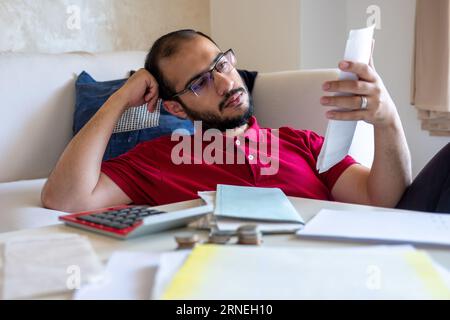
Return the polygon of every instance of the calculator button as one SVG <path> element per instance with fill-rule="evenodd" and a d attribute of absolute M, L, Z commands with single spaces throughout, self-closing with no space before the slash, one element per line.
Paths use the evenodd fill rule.
<path fill-rule="evenodd" d="M 114 223 L 111 223 L 110 227 L 117 229 L 124 229 L 130 227 L 127 225 L 122 223 L 116 222 L 112 222 Z"/>
<path fill-rule="evenodd" d="M 91 217 L 100 218 L 100 219 L 107 218 L 108 218 L 108 215 L 104 213 L 98 213 L 100 214 L 95 214 L 91 215 Z"/>
<path fill-rule="evenodd" d="M 145 217 L 151 215 L 151 213 L 147 212 L 141 212 L 140 214 L 139 212 L 139 217 Z"/>
<path fill-rule="evenodd" d="M 168 212 L 163 211 L 160 211 L 156 210 L 152 212 L 152 215 L 163 214 Z"/>
<path fill-rule="evenodd" d="M 93 216 L 88 215 L 86 216 L 78 217 L 77 219 L 84 221 L 85 221 L 93 223 L 97 223 L 102 220 L 99 218 L 97 218 Z"/>
<path fill-rule="evenodd" d="M 112 223 L 112 221 L 108 219 L 100 219 L 97 223 L 101 225 L 103 225 L 107 226 Z"/>

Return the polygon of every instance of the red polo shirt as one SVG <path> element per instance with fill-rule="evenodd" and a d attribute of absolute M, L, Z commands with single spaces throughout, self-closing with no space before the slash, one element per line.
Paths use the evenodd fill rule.
<path fill-rule="evenodd" d="M 129 152 L 114 159 L 102 163 L 101 171 L 107 175 L 137 204 L 159 205 L 198 198 L 197 191 L 216 190 L 217 184 L 263 187 L 277 187 L 283 190 L 285 195 L 325 200 L 333 200 L 331 191 L 338 178 L 349 167 L 357 162 L 349 156 L 325 173 L 317 174 L 316 163 L 324 138 L 311 131 L 294 129 L 287 127 L 277 129 L 260 128 L 253 116 L 249 121 L 249 129 L 242 137 L 228 138 L 222 135 L 222 148 L 218 150 L 215 140 L 200 142 L 195 150 L 194 136 L 174 139 L 171 135 L 141 143 Z M 175 154 L 183 157 L 185 163 L 177 164 L 181 160 L 172 161 L 172 150 L 176 150 Z M 182 140 L 191 143 L 191 150 L 180 148 Z M 205 154 L 214 156 L 215 162 L 208 158 L 204 158 Z M 278 143 L 279 153 L 275 147 L 274 143 Z"/>

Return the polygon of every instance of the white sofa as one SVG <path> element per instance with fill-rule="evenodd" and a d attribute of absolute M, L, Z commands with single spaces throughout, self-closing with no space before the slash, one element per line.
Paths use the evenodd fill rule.
<path fill-rule="evenodd" d="M 101 81 L 124 78 L 130 70 L 141 68 L 146 52 L 118 52 L 97 54 L 83 53 L 51 54 L 28 54 L 0 53 L 0 117 L 1 121 L 0 160 L 0 232 L 36 227 L 58 223 L 57 217 L 63 213 L 41 208 L 40 191 L 48 175 L 71 138 L 72 118 L 74 110 L 75 94 L 74 84 L 76 77 L 82 70 L 86 70 L 96 79 Z M 321 134 L 326 130 L 325 110 L 319 103 L 322 81 L 337 78 L 337 70 L 312 70 L 262 74 L 258 75 L 254 91 L 256 116 L 263 126 L 278 127 L 284 125 L 313 130 Z M 373 133 L 363 125 L 352 147 L 351 153 L 357 160 L 366 165 L 370 165 L 373 157 Z"/>

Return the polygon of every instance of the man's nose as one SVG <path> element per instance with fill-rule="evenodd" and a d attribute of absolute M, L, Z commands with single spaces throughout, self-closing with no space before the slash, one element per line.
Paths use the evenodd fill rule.
<path fill-rule="evenodd" d="M 232 90 L 234 86 L 234 81 L 228 76 L 219 72 L 215 72 L 214 77 L 214 84 L 217 92 L 220 96 L 224 96 L 224 95 Z"/>

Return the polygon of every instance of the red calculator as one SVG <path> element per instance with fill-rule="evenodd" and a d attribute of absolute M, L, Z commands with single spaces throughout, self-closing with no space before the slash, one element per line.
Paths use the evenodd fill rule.
<path fill-rule="evenodd" d="M 82 212 L 61 216 L 59 219 L 68 225 L 121 239 L 126 239 L 153 233 L 166 230 L 185 226 L 190 223 L 213 211 L 212 205 L 205 205 L 201 199 L 156 207 L 127 205 L 117 206 L 95 210 Z"/>

